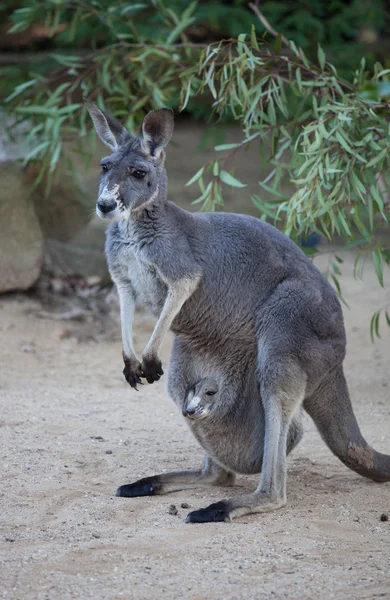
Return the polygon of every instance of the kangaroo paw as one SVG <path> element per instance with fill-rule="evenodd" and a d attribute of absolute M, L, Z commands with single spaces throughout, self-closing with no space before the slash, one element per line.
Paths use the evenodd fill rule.
<path fill-rule="evenodd" d="M 156 357 L 144 357 L 142 361 L 141 368 L 144 376 L 148 382 L 148 383 L 152 383 L 159 380 L 164 373 L 162 367 L 161 361 Z"/>
<path fill-rule="evenodd" d="M 123 374 L 126 380 L 133 389 L 137 390 L 137 384 L 143 384 L 140 378 L 144 376 L 142 371 L 141 364 L 137 361 L 133 361 L 125 357 L 124 358 L 124 363 L 125 365 L 123 370 Z"/>

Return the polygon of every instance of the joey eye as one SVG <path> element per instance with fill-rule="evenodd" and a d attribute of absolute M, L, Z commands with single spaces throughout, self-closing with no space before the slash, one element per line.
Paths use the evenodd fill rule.
<path fill-rule="evenodd" d="M 214 396 L 216 393 L 216 391 L 208 390 L 210 391 L 206 391 L 206 395 L 209 396 Z"/>
<path fill-rule="evenodd" d="M 132 174 L 135 178 L 140 179 L 144 178 L 146 174 L 146 172 L 142 170 L 135 170 Z"/>

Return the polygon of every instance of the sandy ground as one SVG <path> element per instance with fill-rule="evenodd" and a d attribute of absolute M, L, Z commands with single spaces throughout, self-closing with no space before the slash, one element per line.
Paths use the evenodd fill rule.
<path fill-rule="evenodd" d="M 17 600 L 88 598 L 174 599 L 209 600 L 219 599 L 318 598 L 357 599 L 390 598 L 390 523 L 379 520 L 382 513 L 390 513 L 390 484 L 375 484 L 346 469 L 327 449 L 307 417 L 304 439 L 289 459 L 288 506 L 274 513 L 244 517 L 235 522 L 198 525 L 184 524 L 187 510 L 180 506 L 186 502 L 193 510 L 232 494 L 230 489 L 216 488 L 179 492 L 166 496 L 128 500 L 114 497 L 116 487 L 145 475 L 200 465 L 203 455 L 167 394 L 163 380 L 136 393 L 122 381 L 120 341 L 82 344 L 73 339 L 61 339 L 64 324 L 37 318 L 38 303 L 30 298 L 12 295 L 0 298 L 0 325 L 1 465 L 0 598 Z M 379 450 L 390 452 L 390 331 L 382 327 L 383 337 L 372 346 L 368 329 L 370 313 L 390 301 L 390 287 L 381 291 L 371 270 L 363 283 L 352 278 L 352 256 L 347 256 L 342 282 L 351 310 L 344 310 L 349 341 L 346 371 L 358 419 L 366 438 Z M 137 334 L 136 347 L 141 351 L 154 323 L 145 319 Z M 239 477 L 236 493 L 250 492 L 256 485 L 257 477 Z M 169 353 L 169 339 L 162 354 L 166 364 Z M 178 515 L 168 514 L 171 503 L 177 507 Z"/>

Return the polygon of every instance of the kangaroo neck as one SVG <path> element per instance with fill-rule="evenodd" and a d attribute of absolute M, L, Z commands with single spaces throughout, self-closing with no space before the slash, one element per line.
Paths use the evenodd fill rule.
<path fill-rule="evenodd" d="M 159 182 L 159 186 L 150 198 L 132 210 L 129 218 L 120 220 L 118 224 L 120 235 L 123 241 L 129 241 L 134 239 L 134 234 L 136 230 L 141 230 L 146 233 L 156 229 L 160 218 L 166 210 L 167 204 L 167 179 L 165 169 Z"/>

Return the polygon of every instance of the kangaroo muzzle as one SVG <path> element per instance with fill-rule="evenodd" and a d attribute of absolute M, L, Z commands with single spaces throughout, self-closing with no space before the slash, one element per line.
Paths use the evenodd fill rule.
<path fill-rule="evenodd" d="M 195 396 L 183 407 L 182 413 L 184 417 L 194 420 L 204 419 L 209 413 L 209 409 L 203 405 L 202 401 L 199 397 Z"/>
<path fill-rule="evenodd" d="M 120 196 L 119 195 L 119 185 L 115 184 L 109 189 L 107 185 L 103 189 L 97 201 L 97 213 L 99 217 L 105 218 L 111 216 L 112 213 L 118 209 L 119 205 Z"/>
<path fill-rule="evenodd" d="M 113 211 L 117 208 L 117 202 L 115 201 L 98 200 L 97 205 L 98 210 L 105 215 Z"/>

